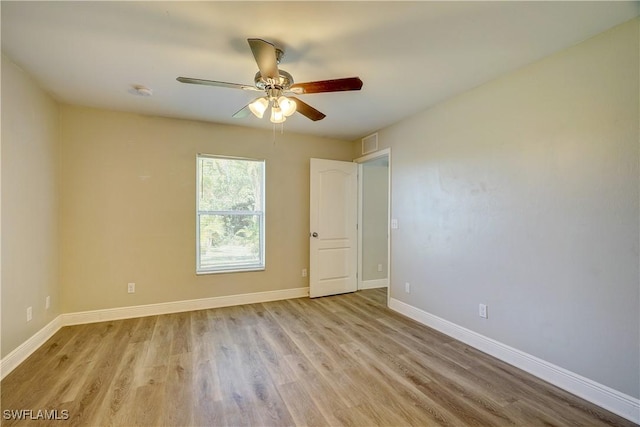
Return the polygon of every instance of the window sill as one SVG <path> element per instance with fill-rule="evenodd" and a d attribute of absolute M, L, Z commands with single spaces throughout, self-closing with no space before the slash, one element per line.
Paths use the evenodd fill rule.
<path fill-rule="evenodd" d="M 259 267 L 252 267 L 244 268 L 213 270 L 202 270 L 196 271 L 196 275 L 205 275 L 218 274 L 235 273 L 250 272 L 265 271 L 264 265 Z"/>

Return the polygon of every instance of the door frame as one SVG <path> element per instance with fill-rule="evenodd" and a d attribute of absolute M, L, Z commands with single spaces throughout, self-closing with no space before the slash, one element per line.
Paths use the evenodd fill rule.
<path fill-rule="evenodd" d="M 388 281 L 387 288 L 387 305 L 389 304 L 391 283 L 391 234 L 390 224 L 391 212 L 391 178 L 392 174 L 391 165 L 391 148 L 386 148 L 352 160 L 358 164 L 358 202 L 357 206 L 358 214 L 358 230 L 357 237 L 358 247 L 357 286 L 358 290 L 362 290 L 362 247 L 363 199 L 363 171 L 364 163 L 386 157 L 389 163 L 388 170 L 387 219 L 387 276 Z"/>

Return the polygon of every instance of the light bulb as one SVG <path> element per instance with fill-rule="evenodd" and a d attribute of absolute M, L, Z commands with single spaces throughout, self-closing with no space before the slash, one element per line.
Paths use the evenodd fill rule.
<path fill-rule="evenodd" d="M 273 123 L 283 123 L 286 119 L 285 115 L 283 113 L 282 109 L 278 106 L 274 105 L 271 110 L 271 116 L 270 121 Z"/>
<path fill-rule="evenodd" d="M 269 104 L 267 98 L 263 97 L 262 98 L 258 98 L 253 101 L 249 104 L 249 108 L 254 115 L 259 118 L 262 118 Z"/>
<path fill-rule="evenodd" d="M 297 106 L 295 101 L 284 96 L 280 96 L 282 97 L 278 98 L 278 103 L 285 117 L 291 116 L 294 112 L 295 114 L 296 110 Z"/>

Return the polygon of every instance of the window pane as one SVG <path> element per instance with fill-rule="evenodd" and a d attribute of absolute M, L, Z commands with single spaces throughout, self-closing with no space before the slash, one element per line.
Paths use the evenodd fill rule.
<path fill-rule="evenodd" d="M 198 194 L 197 198 L 198 232 L 198 248 L 197 271 L 201 273 L 234 270 L 252 270 L 264 268 L 264 161 L 245 159 L 219 158 L 204 156 L 198 156 Z"/>
<path fill-rule="evenodd" d="M 262 266 L 261 253 L 261 215 L 257 214 L 244 215 L 240 214 L 230 214 L 226 215 L 216 214 L 200 214 L 200 250 L 199 269 L 204 270 L 227 269 Z"/>
<path fill-rule="evenodd" d="M 258 161 L 200 157 L 200 178 L 199 211 L 261 211 L 263 204 L 262 195 L 263 181 L 263 162 Z"/>

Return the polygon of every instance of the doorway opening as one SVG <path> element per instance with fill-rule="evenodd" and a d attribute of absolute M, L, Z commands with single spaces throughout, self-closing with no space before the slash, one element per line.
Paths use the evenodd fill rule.
<path fill-rule="evenodd" d="M 384 149 L 354 160 L 358 165 L 358 265 L 357 284 L 358 290 L 377 288 L 388 288 L 390 280 L 390 202 L 390 149 Z"/>

